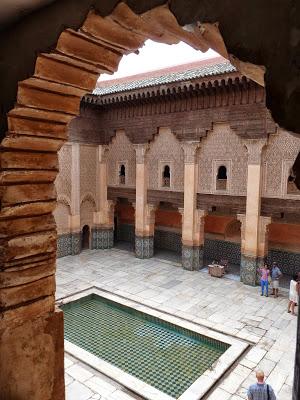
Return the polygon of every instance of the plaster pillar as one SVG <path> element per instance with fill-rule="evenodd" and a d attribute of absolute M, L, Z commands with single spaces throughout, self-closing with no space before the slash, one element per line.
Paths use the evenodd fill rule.
<path fill-rule="evenodd" d="M 197 209 L 197 196 L 198 174 L 197 151 L 199 147 L 200 143 L 191 142 L 187 142 L 182 145 L 184 153 L 184 207 L 181 211 L 182 215 L 182 264 L 184 269 L 193 270 L 199 270 L 203 265 L 204 224 L 205 211 Z"/>
<path fill-rule="evenodd" d="M 108 146 L 104 145 L 98 146 L 97 159 L 97 210 L 94 214 L 93 219 L 94 226 L 92 230 L 92 249 L 105 249 L 112 248 L 114 244 L 114 211 L 115 203 L 112 201 L 107 199 L 107 188 L 108 184 L 107 173 L 107 168 Z"/>
<path fill-rule="evenodd" d="M 266 227 L 272 221 L 260 216 L 261 212 L 261 197 L 262 175 L 261 157 L 263 148 L 266 144 L 266 139 L 251 139 L 243 141 L 246 147 L 248 152 L 247 184 L 246 212 L 245 216 L 239 215 L 238 217 L 242 224 L 241 266 L 241 281 L 246 284 L 255 286 L 257 273 L 256 273 L 258 265 L 262 262 L 266 254 Z"/>
<path fill-rule="evenodd" d="M 71 242 L 71 246 L 70 253 L 73 255 L 79 254 L 81 250 L 81 240 L 80 217 L 80 145 L 77 143 L 72 143 L 71 146 L 71 209 L 71 213 L 69 222 L 70 228 Z"/>
<path fill-rule="evenodd" d="M 137 258 L 149 258 L 153 256 L 154 248 L 154 230 L 155 210 L 155 206 L 147 204 L 148 176 L 148 172 L 146 158 L 146 154 L 149 148 L 148 144 L 136 144 L 134 146 L 136 153 L 136 191 L 135 214 L 135 253 Z"/>

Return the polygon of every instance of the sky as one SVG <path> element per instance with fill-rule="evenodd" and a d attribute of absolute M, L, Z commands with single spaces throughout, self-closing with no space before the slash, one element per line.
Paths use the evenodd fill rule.
<path fill-rule="evenodd" d="M 188 45 L 182 42 L 175 45 L 170 45 L 158 43 L 147 39 L 144 46 L 139 51 L 138 55 L 133 53 L 123 57 L 119 65 L 119 70 L 112 75 L 105 74 L 101 75 L 98 81 L 99 82 L 106 80 L 120 78 L 126 76 L 134 75 L 140 73 L 172 66 L 214 57 L 219 55 L 212 50 L 209 50 L 205 53 L 195 50 Z"/>

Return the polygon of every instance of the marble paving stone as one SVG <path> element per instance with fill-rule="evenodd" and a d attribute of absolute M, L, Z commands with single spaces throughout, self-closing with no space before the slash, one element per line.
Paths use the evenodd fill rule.
<path fill-rule="evenodd" d="M 226 400 L 231 399 L 231 394 L 223 390 L 224 389 L 217 388 L 208 398 L 208 400 Z"/>
<path fill-rule="evenodd" d="M 74 382 L 67 386 L 66 389 L 66 400 L 88 400 L 93 394 L 93 392 L 81 383 L 77 381 L 74 381 Z"/>
<path fill-rule="evenodd" d="M 221 383 L 220 388 L 221 389 L 222 389 L 229 393 L 234 394 L 238 389 L 244 380 L 245 379 L 244 377 L 239 375 L 234 372 L 233 372 Z"/>
<path fill-rule="evenodd" d="M 79 382 L 83 382 L 87 380 L 93 376 L 93 374 L 86 369 L 77 364 L 75 364 L 66 369 L 67 373 L 73 378 L 79 381 Z"/>
<path fill-rule="evenodd" d="M 199 324 L 253 342 L 253 347 L 231 370 L 226 378 L 221 379 L 217 386 L 207 398 L 211 400 L 239 400 L 247 398 L 246 393 L 248 386 L 255 382 L 255 370 L 262 367 L 268 377 L 266 381 L 274 386 L 278 400 L 291 400 L 292 375 L 295 352 L 296 319 L 286 313 L 287 295 L 283 290 L 279 299 L 261 297 L 257 287 L 246 286 L 239 282 L 215 278 L 202 271 L 186 271 L 168 261 L 153 259 L 137 259 L 129 252 L 113 248 L 108 250 L 98 250 L 86 251 L 77 256 L 68 256 L 57 260 L 57 296 L 66 296 L 91 286 L 95 286 L 120 295 Z M 67 354 L 65 363 L 66 371 L 66 385 L 67 400 L 89 400 L 96 395 L 101 396 L 101 400 L 118 400 L 117 395 L 126 395 L 119 384 L 80 363 Z M 134 399 L 141 399 L 137 396 L 133 396 Z M 119 400 L 125 400 L 122 396 Z"/>

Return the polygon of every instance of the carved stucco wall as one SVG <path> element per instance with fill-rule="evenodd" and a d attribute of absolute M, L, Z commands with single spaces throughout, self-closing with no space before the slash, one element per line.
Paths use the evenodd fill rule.
<path fill-rule="evenodd" d="M 126 172 L 125 185 L 121 185 L 123 186 L 135 187 L 135 173 L 136 169 L 135 158 L 135 152 L 134 148 L 132 144 L 126 135 L 124 131 L 117 131 L 115 136 L 109 146 L 108 161 L 108 186 L 119 186 L 119 169 L 121 164 L 125 165 Z"/>
<path fill-rule="evenodd" d="M 198 191 L 201 193 L 215 193 L 235 195 L 246 195 L 247 175 L 247 151 L 241 139 L 232 131 L 228 125 L 224 124 L 215 124 L 212 131 L 208 132 L 207 137 L 203 139 L 198 153 L 199 161 L 199 184 Z M 227 188 L 225 192 L 216 190 L 216 177 L 218 169 L 223 164 L 227 169 Z"/>
<path fill-rule="evenodd" d="M 263 196 L 267 197 L 300 198 L 300 191 L 292 195 L 287 193 L 287 179 L 291 168 L 300 150 L 300 139 L 279 128 L 278 134 L 270 135 L 267 146 L 264 150 L 262 159 L 263 165 Z"/>
<path fill-rule="evenodd" d="M 71 144 L 65 144 L 58 153 L 59 167 L 59 173 L 56 178 L 55 183 L 56 188 L 58 196 L 66 196 L 70 203 L 71 195 L 71 159 L 72 155 L 71 150 Z"/>
<path fill-rule="evenodd" d="M 91 228 L 93 225 L 93 214 L 96 210 L 96 206 L 95 202 L 90 196 L 86 196 L 82 201 L 80 207 L 80 226 L 82 231 L 83 225 L 87 225 Z"/>
<path fill-rule="evenodd" d="M 80 197 L 81 201 L 85 196 L 89 195 L 95 202 L 96 200 L 96 187 L 97 179 L 96 181 L 97 171 L 97 164 L 96 166 L 97 158 L 97 146 L 89 145 L 80 145 Z"/>
<path fill-rule="evenodd" d="M 179 142 L 173 134 L 170 129 L 164 128 L 160 128 L 158 135 L 156 135 L 153 142 L 151 142 L 149 151 L 147 155 L 147 160 L 149 167 L 149 189 L 163 190 L 184 191 L 184 164 L 183 151 Z M 166 188 L 162 187 L 162 177 L 163 169 L 166 164 L 170 167 L 170 188 Z"/>
<path fill-rule="evenodd" d="M 56 222 L 57 228 L 57 233 L 60 234 L 69 233 L 69 225 L 70 207 L 64 202 L 58 200 L 57 205 L 53 213 Z"/>

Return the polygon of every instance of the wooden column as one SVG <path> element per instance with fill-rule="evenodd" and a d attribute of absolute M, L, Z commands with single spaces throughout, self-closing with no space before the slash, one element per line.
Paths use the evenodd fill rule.
<path fill-rule="evenodd" d="M 104 145 L 100 145 L 98 148 L 97 173 L 97 210 L 94 214 L 94 227 L 92 230 L 92 248 L 97 249 L 103 249 L 112 248 L 114 244 L 114 209 L 115 203 L 107 199 L 107 189 L 108 183 L 107 168 L 108 146 Z"/>
<path fill-rule="evenodd" d="M 203 255 L 204 233 L 204 223 L 205 211 L 197 209 L 198 170 L 197 153 L 200 143 L 198 142 L 187 142 L 182 145 L 184 153 L 184 204 L 182 224 L 182 264 L 184 269 L 193 270 L 197 270 L 203 266 Z"/>
<path fill-rule="evenodd" d="M 251 285 L 255 285 L 256 279 L 256 271 L 258 266 L 263 260 L 265 250 L 262 249 L 263 245 L 260 244 L 264 229 L 263 225 L 267 226 L 266 221 L 264 221 L 260 215 L 261 211 L 261 197 L 262 175 L 261 157 L 263 148 L 267 143 L 266 139 L 249 139 L 244 142 L 248 152 L 247 183 L 247 188 L 246 211 L 245 217 L 239 216 L 242 223 L 242 237 L 241 260 L 241 280 L 246 284 Z"/>

